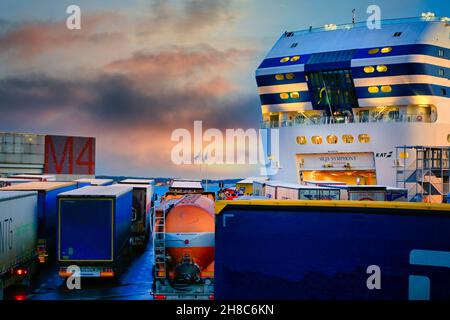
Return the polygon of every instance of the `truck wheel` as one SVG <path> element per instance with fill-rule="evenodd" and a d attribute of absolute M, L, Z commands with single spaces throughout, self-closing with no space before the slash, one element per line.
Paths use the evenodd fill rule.
<path fill-rule="evenodd" d="M 2 279 L 0 279 L 0 300 L 3 300 L 4 296 L 4 283 Z"/>

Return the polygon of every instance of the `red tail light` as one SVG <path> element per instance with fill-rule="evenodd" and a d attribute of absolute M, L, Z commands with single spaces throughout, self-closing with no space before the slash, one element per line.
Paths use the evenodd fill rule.
<path fill-rule="evenodd" d="M 164 295 L 154 295 L 154 299 L 157 300 L 166 300 L 167 297 Z"/>
<path fill-rule="evenodd" d="M 23 268 L 17 268 L 19 269 L 15 269 L 15 274 L 19 276 L 25 276 L 27 274 L 27 270 Z"/>
<path fill-rule="evenodd" d="M 214 294 L 213 294 L 209 296 L 209 300 L 214 300 Z"/>

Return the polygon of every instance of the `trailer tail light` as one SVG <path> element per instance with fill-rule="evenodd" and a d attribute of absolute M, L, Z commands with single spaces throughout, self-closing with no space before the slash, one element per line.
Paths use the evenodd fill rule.
<path fill-rule="evenodd" d="M 27 275 L 28 272 L 27 269 L 22 268 L 18 268 L 14 270 L 15 275 L 19 276 L 23 276 Z"/>
<path fill-rule="evenodd" d="M 59 276 L 65 278 L 72 276 L 72 274 L 66 271 L 68 270 L 65 268 L 61 268 L 59 272 Z"/>
<path fill-rule="evenodd" d="M 166 300 L 167 298 L 167 296 L 165 295 L 154 295 L 154 299 L 157 300 Z"/>
<path fill-rule="evenodd" d="M 214 294 L 213 294 L 209 296 L 209 300 L 214 300 Z"/>
<path fill-rule="evenodd" d="M 17 301 L 22 301 L 26 300 L 26 296 L 24 295 L 17 295 L 13 298 Z"/>

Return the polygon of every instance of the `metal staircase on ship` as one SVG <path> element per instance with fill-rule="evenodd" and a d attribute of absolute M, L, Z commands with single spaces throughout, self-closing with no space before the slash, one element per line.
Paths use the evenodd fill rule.
<path fill-rule="evenodd" d="M 396 148 L 396 179 L 397 187 L 408 189 L 408 201 L 441 202 L 450 190 L 450 183 L 449 179 L 450 169 L 450 147 L 409 146 L 401 146 Z"/>

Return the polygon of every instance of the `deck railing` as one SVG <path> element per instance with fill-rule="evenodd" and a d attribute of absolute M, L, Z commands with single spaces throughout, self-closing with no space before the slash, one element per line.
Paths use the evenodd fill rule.
<path fill-rule="evenodd" d="M 343 116 L 339 117 L 321 116 L 317 116 L 313 117 L 296 119 L 292 120 L 272 121 L 261 121 L 261 129 L 273 128 L 288 127 L 304 126 L 309 125 L 326 125 L 339 124 L 362 123 L 429 123 L 431 122 L 429 118 L 422 115 L 416 114 L 410 114 L 408 115 L 400 115 L 396 117 L 376 117 L 372 116 L 364 117 Z"/>

